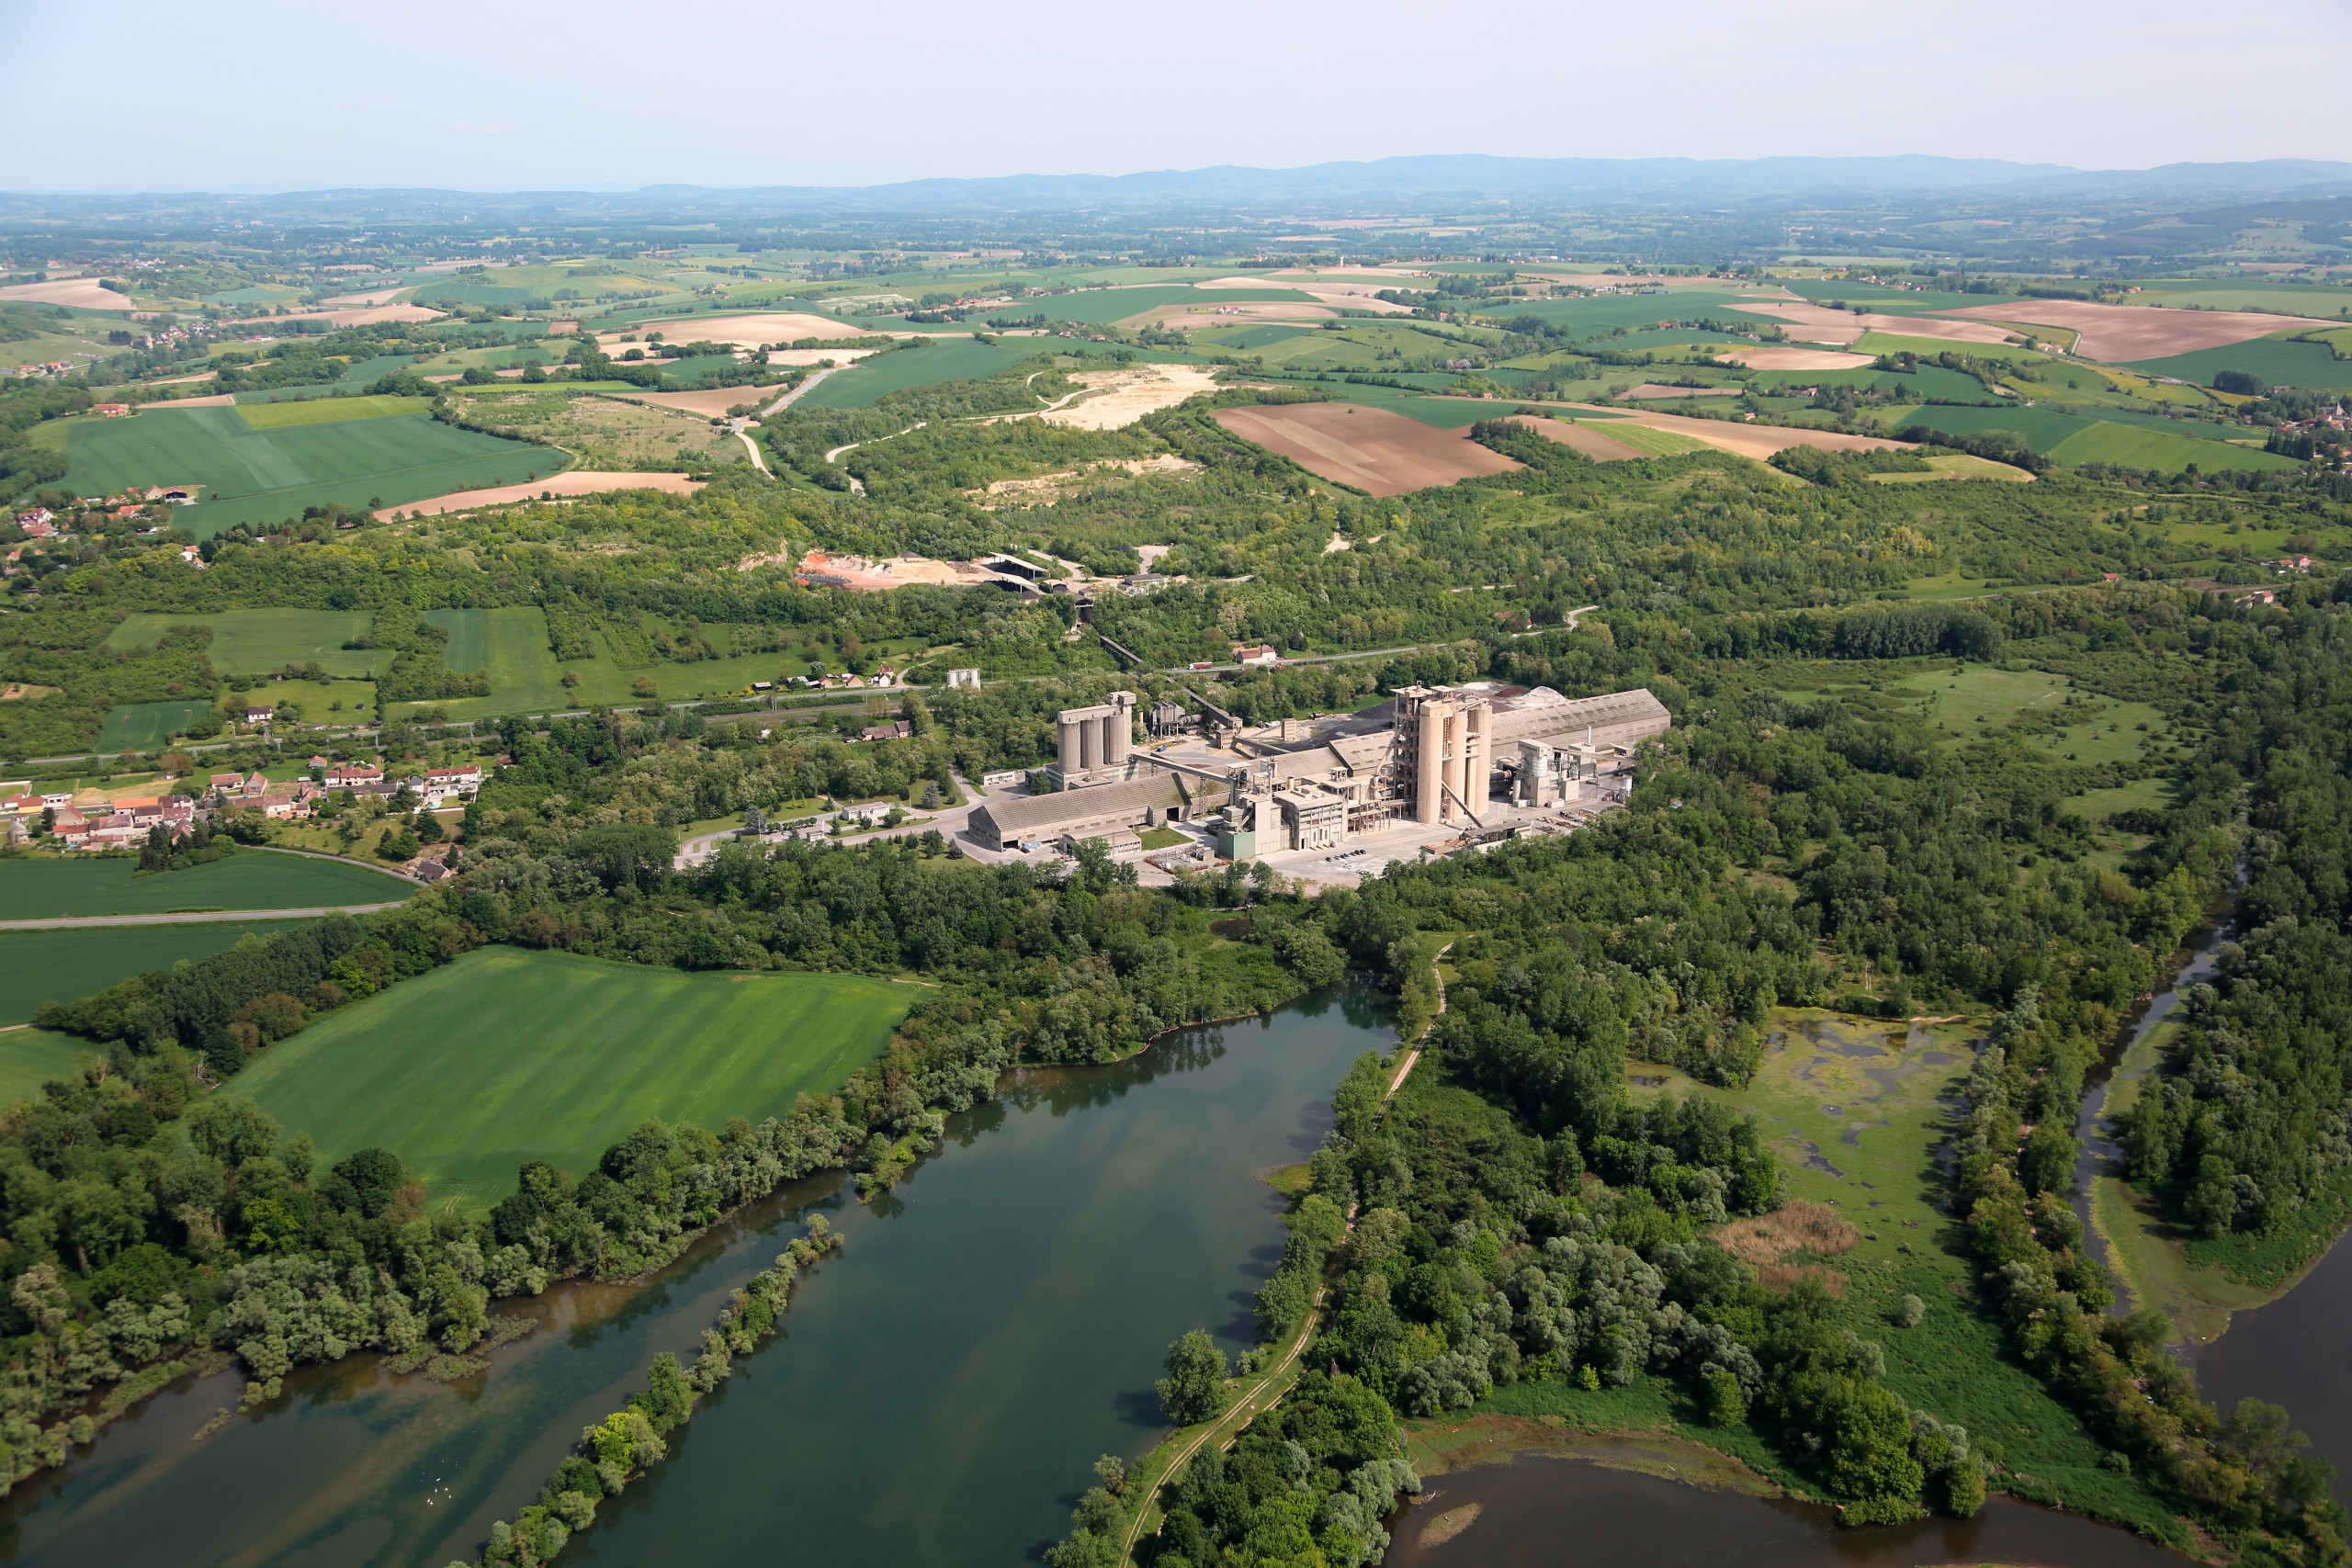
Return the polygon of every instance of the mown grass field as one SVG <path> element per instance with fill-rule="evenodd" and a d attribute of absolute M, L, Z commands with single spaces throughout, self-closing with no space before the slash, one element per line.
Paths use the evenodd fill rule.
<path fill-rule="evenodd" d="M 381 395 L 312 399 L 291 401 L 248 403 L 237 406 L 238 416 L 254 430 L 268 430 L 373 419 L 424 412 L 427 403 L 422 399 Z"/>
<path fill-rule="evenodd" d="M 72 1072 L 83 1055 L 94 1053 L 89 1043 L 74 1037 L 30 1029 L 0 1032 L 0 1106 L 18 1100 L 39 1101 L 42 1083 L 64 1077 Z"/>
<path fill-rule="evenodd" d="M 373 619 L 368 611 L 345 612 L 269 607 L 227 611 L 206 615 L 134 613 L 125 616 L 101 645 L 115 649 L 155 646 L 167 628 L 178 625 L 202 625 L 214 633 L 207 650 L 214 670 L 221 674 L 265 674 L 292 664 L 319 663 L 330 676 L 358 677 L 379 673 L 390 657 L 386 650 L 347 650 L 341 645 L 367 634 Z"/>
<path fill-rule="evenodd" d="M 1988 479 L 2007 482 L 2030 482 L 2032 476 L 2021 469 L 1992 460 L 1961 453 L 1943 453 L 1927 457 L 1930 471 L 1882 473 L 1869 476 L 1871 481 L 1882 483 L 1922 482 L 1943 479 Z"/>
<path fill-rule="evenodd" d="M 2175 470 L 2193 461 L 2203 469 L 2297 468 L 2290 459 L 2188 433 L 2197 428 L 2150 415 L 2157 428 L 2126 418 L 2087 418 L 2040 407 L 1962 407 L 1935 405 L 1897 411 L 1895 435 L 1914 427 L 1956 434 L 1974 434 L 2004 430 L 2019 435 L 2033 450 L 2066 462 L 2105 461 Z"/>
<path fill-rule="evenodd" d="M 2339 360 L 2326 344 L 2275 336 L 2158 359 L 2132 363 L 2130 368 L 2211 386 L 2215 372 L 2230 368 L 2256 375 L 2267 383 L 2316 390 L 2352 390 L 2352 360 Z"/>
<path fill-rule="evenodd" d="M 414 883 L 355 864 L 257 850 L 206 864 L 144 876 L 136 875 L 136 861 L 128 858 L 23 859 L 0 862 L 0 920 L 157 914 L 198 909 L 285 909 L 399 902 L 415 891 Z"/>
<path fill-rule="evenodd" d="M 171 734 L 183 732 L 211 707 L 208 702 L 164 701 L 153 703 L 116 705 L 108 710 L 96 745 L 100 751 L 150 750 L 161 746 Z"/>
<path fill-rule="evenodd" d="M 222 921 L 187 924 L 0 931 L 0 1026 L 28 1022 L 43 1002 L 69 1003 L 125 979 L 223 951 L 248 934 L 267 935 L 305 923 L 301 921 Z M 0 1032 L 0 1048 L 21 1036 Z M 0 1049 L 0 1081 L 6 1078 L 5 1051 Z M 4 1081 L 0 1082 L 0 1100 L 7 1098 Z"/>
<path fill-rule="evenodd" d="M 595 658 L 560 663 L 554 659 L 543 612 L 535 606 L 428 612 L 428 620 L 453 633 L 444 661 L 453 672 L 487 671 L 492 683 L 490 696 L 402 707 L 403 713 L 445 707 L 453 719 L 474 719 L 644 702 L 634 691 L 638 679 L 651 678 L 662 701 L 684 701 L 738 694 L 755 681 L 774 681 L 785 672 L 805 673 L 808 661 L 797 651 L 748 654 L 691 663 L 658 662 L 643 669 L 618 667 L 600 637 Z M 580 683 L 568 689 L 561 682 L 566 672 L 576 675 Z M 711 627 L 713 641 L 723 647 L 722 628 Z"/>
<path fill-rule="evenodd" d="M 887 393 L 951 381 L 987 378 L 1047 349 L 1035 339 L 1007 338 L 990 345 L 967 337 L 890 353 L 838 372 L 805 394 L 794 406 L 846 409 L 871 407 Z"/>
<path fill-rule="evenodd" d="M 718 1128 L 734 1113 L 758 1120 L 787 1112 L 800 1092 L 825 1093 L 881 1051 L 916 993 L 906 987 L 846 976 L 695 974 L 502 947 L 481 950 L 339 1013 L 265 1052 L 232 1086 L 288 1128 L 310 1133 L 326 1161 L 368 1146 L 392 1149 L 427 1186 L 434 1208 L 481 1213 L 513 1189 L 518 1165 L 537 1158 L 583 1175 L 614 1139 L 648 1117 Z"/>
<path fill-rule="evenodd" d="M 153 409 L 131 418 L 76 420 L 68 429 L 69 487 L 83 494 L 108 493 L 130 484 L 187 483 L 207 486 L 207 500 L 179 511 L 174 521 L 202 537 L 241 522 L 280 521 L 312 504 L 334 503 L 356 510 L 373 501 L 390 505 L 557 470 L 565 461 L 560 452 L 440 424 L 423 412 L 257 429 L 246 421 L 256 406 Z M 316 410 L 322 400 L 259 405 L 272 418 L 281 411 Z"/>
<path fill-rule="evenodd" d="M 1834 1206 L 1861 1235 L 1852 1250 L 1815 1261 L 1843 1276 L 1847 1325 L 1885 1349 L 1888 1383 L 1908 1402 L 1967 1427 L 1974 1447 L 2010 1472 L 1994 1483 L 2019 1495 L 2174 1535 L 2169 1511 L 2143 1482 L 2100 1466 L 2106 1450 L 2018 1358 L 1996 1314 L 1979 1296 L 1965 1231 L 1941 1206 L 1945 1188 L 1936 1152 L 1949 1134 L 1948 1101 L 1973 1059 L 1973 1024 L 1905 1025 L 1808 1010 L 1777 1010 L 1764 1062 L 1745 1090 L 1699 1086 L 1671 1069 L 1637 1064 L 1629 1068 L 1634 1096 L 1698 1094 L 1756 1113 L 1784 1163 L 1790 1197 Z M 1928 1315 L 1915 1329 L 1897 1326 L 1893 1316 L 1905 1293 L 1920 1297 Z"/>

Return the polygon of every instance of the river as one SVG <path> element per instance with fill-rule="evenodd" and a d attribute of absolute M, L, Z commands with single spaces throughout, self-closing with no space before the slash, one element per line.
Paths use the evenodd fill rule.
<path fill-rule="evenodd" d="M 170 1563 L 175 1568 L 436 1568 L 477 1551 L 491 1521 L 526 1505 L 584 1427 L 622 1404 L 660 1350 L 690 1351 L 734 1288 L 771 1261 L 805 1212 L 824 1208 L 846 1235 L 846 1251 L 803 1279 L 779 1337 L 737 1364 L 737 1374 L 673 1440 L 673 1461 L 605 1508 L 565 1562 L 878 1562 L 1005 1566 L 1057 1536 L 1098 1453 L 1143 1454 L 1161 1433 L 1150 1384 L 1164 1347 L 1191 1328 L 1208 1327 L 1236 1355 L 1252 1340 L 1250 1298 L 1280 1255 L 1279 1198 L 1259 1177 L 1311 1153 L 1328 1124 L 1330 1092 L 1357 1053 L 1394 1043 L 1385 1003 L 1352 987 L 1317 994 L 1263 1019 L 1182 1032 L 1114 1066 L 1009 1074 L 1000 1100 L 951 1120 L 948 1145 L 880 1203 L 860 1204 L 833 1179 L 804 1183 L 722 1226 L 644 1289 L 561 1285 L 534 1303 L 551 1325 L 496 1353 L 488 1374 L 454 1389 L 384 1372 L 372 1356 L 292 1375 L 282 1399 L 199 1443 L 190 1435 L 235 1393 L 233 1374 L 164 1393 L 66 1468 L 28 1483 L 0 1506 L 0 1560 L 28 1564 Z"/>
<path fill-rule="evenodd" d="M 804 1276 L 779 1337 L 749 1357 L 674 1438 L 671 1460 L 605 1508 L 563 1562 L 879 1562 L 1009 1568 L 1059 1534 L 1096 1454 L 1141 1455 L 1161 1434 L 1150 1385 L 1163 1347 L 1199 1325 L 1236 1353 L 1250 1339 L 1250 1296 L 1280 1255 L 1279 1199 L 1259 1178 L 1311 1152 L 1328 1123 L 1329 1092 L 1356 1054 L 1394 1043 L 1386 1005 L 1368 990 L 1342 987 L 1249 1021 L 1182 1032 L 1125 1064 L 1009 1074 L 1000 1100 L 951 1120 L 948 1146 L 881 1201 L 862 1204 L 834 1178 L 805 1181 L 717 1227 L 673 1266 L 635 1289 L 572 1283 L 505 1309 L 537 1312 L 548 1326 L 495 1354 L 490 1372 L 454 1388 L 385 1372 L 373 1356 L 297 1371 L 280 1399 L 199 1442 L 190 1438 L 236 1391 L 233 1372 L 167 1391 L 77 1459 L 0 1502 L 0 1561 L 30 1565 L 149 1562 L 192 1568 L 434 1568 L 472 1555 L 492 1521 L 529 1502 L 582 1428 L 621 1404 L 660 1350 L 689 1351 L 731 1291 L 769 1261 L 808 1213 L 826 1211 L 846 1236 L 846 1251 Z M 1557 1560 L 1560 1539 L 1586 1541 L 1609 1563 L 1854 1562 L 1897 1568 L 1965 1555 L 2125 1568 L 2182 1563 L 2121 1531 L 1996 1497 L 1977 1521 L 1838 1532 L 1818 1507 L 1707 1492 L 1584 1464 L 1532 1460 L 1441 1477 L 1436 1510 L 1479 1499 L 1487 1510 L 1452 1557 L 1482 1564 Z M 1415 1512 L 1398 1522 L 1398 1568 L 1419 1562 Z"/>

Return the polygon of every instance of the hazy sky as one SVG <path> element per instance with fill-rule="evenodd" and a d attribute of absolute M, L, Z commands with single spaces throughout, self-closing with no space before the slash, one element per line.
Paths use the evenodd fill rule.
<path fill-rule="evenodd" d="M 2352 158 L 2342 85 L 2352 78 L 2352 0 L 1985 0 L 1927 6 L 1894 0 L 1579 1 L 1464 8 L 1394 0 L 1209 0 L 1168 6 L 1026 0 L 975 5 L 645 4 L 645 0 L 408 0 L 395 6 L 266 0 L 0 1 L 0 44 L 12 95 L 0 141 L 0 189 L 224 189 L 410 185 L 481 189 L 683 182 L 708 186 L 864 184 L 940 175 L 1127 172 L 1225 164 L 1274 166 L 1433 152 L 1615 157 L 1921 152 L 2106 167 L 2266 157 Z"/>

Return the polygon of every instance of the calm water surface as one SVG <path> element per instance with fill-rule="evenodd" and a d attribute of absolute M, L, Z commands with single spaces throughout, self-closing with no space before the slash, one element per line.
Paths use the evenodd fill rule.
<path fill-rule="evenodd" d="M 239 1386 L 231 1375 L 159 1397 L 70 1466 L 0 1504 L 0 1559 L 18 1563 L 433 1568 L 472 1554 L 492 1520 L 527 1504 L 582 1428 L 620 1404 L 661 1350 L 689 1351 L 733 1289 L 772 1259 L 804 1212 L 825 1207 L 847 1236 L 847 1252 L 805 1279 L 779 1337 L 749 1358 L 674 1441 L 671 1462 L 605 1507 L 565 1562 L 832 1563 L 1009 1564 L 1057 1536 L 1098 1453 L 1141 1454 L 1160 1434 L 1150 1385 L 1163 1347 L 1190 1328 L 1207 1327 L 1235 1354 L 1251 1340 L 1250 1296 L 1280 1255 L 1279 1200 L 1258 1176 L 1310 1154 L 1328 1124 L 1329 1094 L 1357 1053 L 1394 1043 L 1385 1007 L 1371 992 L 1323 992 L 1261 1020 L 1184 1032 L 1115 1067 L 1018 1072 L 1002 1084 L 1003 1100 L 953 1120 L 947 1149 L 877 1205 L 858 1204 L 831 1180 L 801 1184 L 710 1237 L 648 1289 L 558 1288 L 538 1303 L 554 1325 L 500 1352 L 488 1376 L 454 1389 L 382 1373 L 371 1357 L 288 1378 L 287 1397 L 199 1444 L 189 1437 Z"/>

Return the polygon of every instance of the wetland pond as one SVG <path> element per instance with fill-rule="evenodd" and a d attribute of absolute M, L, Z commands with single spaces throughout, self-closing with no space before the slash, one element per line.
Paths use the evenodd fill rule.
<path fill-rule="evenodd" d="M 489 1373 L 453 1387 L 385 1372 L 372 1355 L 288 1375 L 282 1397 L 198 1442 L 190 1438 L 241 1386 L 234 1371 L 174 1387 L 107 1430 L 95 1446 L 0 1501 L 0 1562 L 26 1564 L 154 1563 L 188 1568 L 435 1568 L 475 1553 L 491 1523 L 527 1504 L 583 1427 L 621 1405 L 661 1350 L 689 1352 L 733 1289 L 769 1263 L 808 1213 L 829 1213 L 847 1248 L 805 1275 L 781 1327 L 672 1439 L 672 1456 L 572 1540 L 562 1563 L 882 1562 L 1012 1568 L 1059 1535 L 1096 1454 L 1142 1455 L 1162 1433 L 1150 1384 L 1170 1340 L 1204 1325 L 1234 1354 L 1251 1338 L 1250 1295 L 1280 1258 L 1280 1201 L 1262 1175 L 1307 1156 L 1328 1126 L 1330 1092 L 1356 1055 L 1395 1043 L 1385 1000 L 1349 986 L 1316 994 L 1261 1020 L 1182 1031 L 1122 1065 L 1009 1074 L 1000 1100 L 951 1119 L 947 1146 L 882 1201 L 862 1204 L 833 1177 L 806 1181 L 714 1228 L 679 1262 L 635 1288 L 571 1283 L 503 1310 L 540 1315 L 546 1326 L 494 1354 Z M 1954 1557 L 2135 1568 L 2185 1563 L 2120 1530 L 1996 1497 L 1978 1520 L 1838 1532 L 1816 1506 L 1709 1492 L 1578 1462 L 1534 1459 L 1439 1477 L 1442 1498 L 1399 1519 L 1394 1563 L 1419 1562 L 1420 1519 L 1471 1499 L 1487 1507 L 1452 1559 L 1479 1564 L 1572 1560 L 1620 1563 L 1855 1562 L 1895 1568 Z"/>

